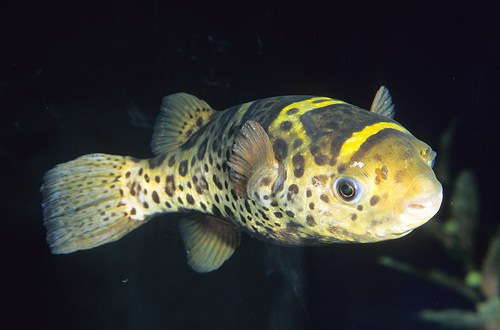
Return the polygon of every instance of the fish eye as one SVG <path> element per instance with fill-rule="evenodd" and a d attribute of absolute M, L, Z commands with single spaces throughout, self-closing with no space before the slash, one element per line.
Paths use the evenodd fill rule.
<path fill-rule="evenodd" d="M 345 202 L 354 202 L 358 200 L 361 195 L 361 190 L 360 192 L 359 186 L 356 181 L 350 178 L 339 178 L 335 184 L 335 193 L 337 197 Z"/>

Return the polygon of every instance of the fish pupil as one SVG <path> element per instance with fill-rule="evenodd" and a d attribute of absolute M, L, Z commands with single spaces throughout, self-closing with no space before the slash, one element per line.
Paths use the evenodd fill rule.
<path fill-rule="evenodd" d="M 343 181 L 338 185 L 338 189 L 339 195 L 347 201 L 348 201 L 352 200 L 355 196 L 355 189 L 353 185 L 353 184 L 346 180 L 347 181 Z"/>

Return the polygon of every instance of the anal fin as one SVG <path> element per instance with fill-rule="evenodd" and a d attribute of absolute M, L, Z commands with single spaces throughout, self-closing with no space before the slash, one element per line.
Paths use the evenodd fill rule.
<path fill-rule="evenodd" d="M 213 271 L 217 269 L 228 259 L 229 259 L 240 242 L 240 231 L 233 225 L 224 221 L 208 215 L 197 214 L 180 220 L 179 227 L 184 243 L 187 252 L 188 264 L 194 271 L 201 273 L 205 273 Z"/>

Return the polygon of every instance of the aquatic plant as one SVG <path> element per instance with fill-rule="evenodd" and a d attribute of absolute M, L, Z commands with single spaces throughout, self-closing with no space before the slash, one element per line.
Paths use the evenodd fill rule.
<path fill-rule="evenodd" d="M 472 301 L 475 305 L 475 310 L 467 310 L 456 308 L 438 310 L 430 309 L 425 309 L 418 312 L 418 317 L 421 321 L 437 323 L 448 328 L 469 329 L 500 330 L 500 297 L 499 293 L 500 271 L 500 227 L 489 241 L 487 250 L 482 259 L 476 260 L 476 245 L 480 206 L 477 179 L 472 170 L 468 169 L 461 170 L 452 182 L 450 172 L 451 157 L 450 153 L 456 130 L 457 125 L 454 121 L 441 137 L 440 148 L 444 152 L 440 155 L 442 159 L 441 166 L 436 169 L 437 175 L 441 182 L 448 187 L 445 191 L 451 191 L 450 195 L 446 197 L 442 210 L 425 226 L 442 245 L 449 256 L 462 263 L 465 275 L 460 277 L 448 274 L 440 269 L 436 269 L 424 271 L 408 263 L 398 261 L 388 256 L 384 256 L 379 259 L 380 264 L 398 271 L 422 278 L 454 291 Z"/>

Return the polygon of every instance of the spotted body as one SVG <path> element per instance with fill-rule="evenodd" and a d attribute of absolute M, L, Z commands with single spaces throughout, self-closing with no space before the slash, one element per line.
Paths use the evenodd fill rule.
<path fill-rule="evenodd" d="M 276 97 L 251 102 L 222 111 L 216 111 L 203 101 L 187 94 L 179 93 L 164 98 L 153 136 L 152 149 L 156 156 L 147 160 L 100 154 L 87 155 L 56 167 L 47 173 L 42 190 L 44 201 L 44 218 L 48 233 L 47 238 L 53 253 L 67 253 L 96 246 L 116 240 L 156 215 L 171 212 L 189 213 L 180 221 L 180 228 L 188 254 L 188 262 L 195 271 L 204 272 L 215 270 L 231 256 L 238 244 L 241 230 L 261 240 L 284 245 L 314 245 L 338 242 L 375 242 L 403 236 L 432 217 L 438 211 L 442 198 L 442 190 L 431 169 L 435 154 L 426 144 L 418 140 L 392 118 L 394 111 L 386 88 L 380 88 L 370 112 L 341 101 L 325 97 L 295 96 Z"/>

